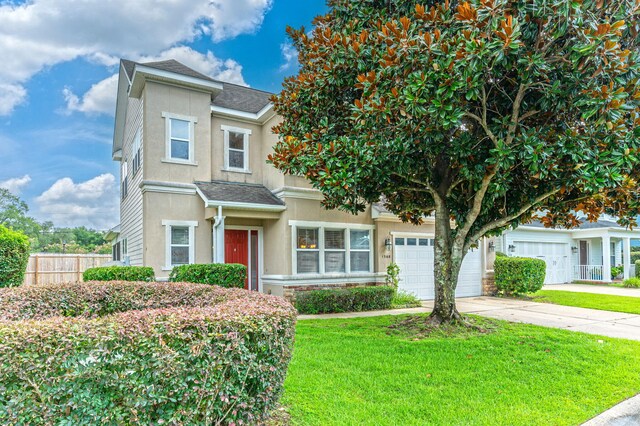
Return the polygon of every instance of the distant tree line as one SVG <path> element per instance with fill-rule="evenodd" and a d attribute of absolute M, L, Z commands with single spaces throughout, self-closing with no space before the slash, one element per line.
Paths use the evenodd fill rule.
<path fill-rule="evenodd" d="M 5 189 L 0 188 L 0 225 L 23 233 L 30 238 L 32 252 L 81 253 L 92 253 L 107 254 L 111 253 L 111 247 L 104 238 L 106 232 L 80 227 L 55 227 L 52 221 L 39 222 L 28 215 L 29 209 L 27 204 L 17 196 Z"/>

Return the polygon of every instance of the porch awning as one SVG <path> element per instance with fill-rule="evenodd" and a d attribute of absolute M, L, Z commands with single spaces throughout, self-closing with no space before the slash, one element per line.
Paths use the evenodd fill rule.
<path fill-rule="evenodd" d="M 274 195 L 270 190 L 262 185 L 235 182 L 215 181 L 209 182 L 195 182 L 197 192 L 205 203 L 205 207 L 224 207 L 239 210 L 267 211 L 276 212 L 284 211 L 286 207 L 285 203 L 279 198 Z"/>

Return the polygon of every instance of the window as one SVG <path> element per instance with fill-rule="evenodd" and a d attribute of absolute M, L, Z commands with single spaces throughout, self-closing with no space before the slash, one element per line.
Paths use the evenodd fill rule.
<path fill-rule="evenodd" d="M 610 245 L 610 264 L 611 266 L 615 266 L 616 264 L 616 244 L 615 242 L 611 242 Z"/>
<path fill-rule="evenodd" d="M 249 172 L 249 135 L 251 135 L 251 130 L 247 129 L 237 128 L 223 125 L 221 128 L 224 133 L 224 170 L 245 172 Z"/>
<path fill-rule="evenodd" d="M 165 226 L 166 236 L 166 263 L 165 270 L 170 270 L 174 266 L 194 263 L 195 255 L 195 228 L 198 222 L 192 221 L 170 221 L 166 220 L 161 223 Z"/>
<path fill-rule="evenodd" d="M 121 250 L 122 252 L 122 260 L 124 260 L 128 254 L 128 241 L 126 238 L 122 240 Z"/>
<path fill-rule="evenodd" d="M 133 158 L 132 161 L 132 175 L 134 176 L 140 168 L 142 159 L 141 156 L 141 142 L 140 129 L 136 133 L 133 144 L 132 153 Z"/>
<path fill-rule="evenodd" d="M 350 230 L 350 256 L 351 272 L 370 272 L 370 230 Z"/>
<path fill-rule="evenodd" d="M 316 223 L 297 221 L 291 221 L 294 243 L 294 273 L 303 274 L 315 273 L 320 274 L 355 273 L 372 272 L 372 251 L 371 247 L 372 227 L 360 225 L 351 225 L 354 229 L 345 224 L 343 228 L 338 226 L 341 224 L 329 223 Z"/>
<path fill-rule="evenodd" d="M 118 242 L 112 246 L 112 261 L 116 262 L 121 260 L 121 244 L 122 243 Z"/>
<path fill-rule="evenodd" d="M 128 193 L 128 163 L 126 159 L 125 158 L 121 165 L 121 199 L 125 199 Z"/>
<path fill-rule="evenodd" d="M 297 271 L 300 273 L 319 273 L 319 258 L 318 229 L 297 228 Z"/>
<path fill-rule="evenodd" d="M 194 126 L 197 121 L 196 117 L 191 117 L 167 113 L 162 113 L 162 116 L 165 118 L 166 144 L 165 162 L 169 162 L 187 164 L 196 164 L 194 160 Z"/>
<path fill-rule="evenodd" d="M 325 272 L 330 273 L 341 272 L 345 272 L 345 255 L 346 251 L 345 246 L 345 230 L 327 230 L 324 231 L 325 261 Z"/>

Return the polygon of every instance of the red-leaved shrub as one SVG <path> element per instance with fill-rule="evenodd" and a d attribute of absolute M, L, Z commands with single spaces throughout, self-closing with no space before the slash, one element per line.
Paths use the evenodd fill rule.
<path fill-rule="evenodd" d="M 236 289 L 225 289 L 209 285 L 178 283 L 87 282 L 0 290 L 0 424 L 257 424 L 273 408 L 280 395 L 292 349 L 296 313 L 292 306 L 282 298 Z"/>

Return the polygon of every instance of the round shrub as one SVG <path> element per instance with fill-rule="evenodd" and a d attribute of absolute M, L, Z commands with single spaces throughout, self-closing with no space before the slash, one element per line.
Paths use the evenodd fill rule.
<path fill-rule="evenodd" d="M 216 286 L 182 283 L 88 282 L 84 283 L 0 289 L 0 424 L 256 424 L 261 422 L 279 399 L 292 349 L 296 312 L 283 298 L 236 289 L 223 289 Z"/>
<path fill-rule="evenodd" d="M 9 229 L 0 224 L 0 287 L 13 287 L 21 285 L 23 282 L 29 258 L 30 243 L 27 236 L 23 234 Z"/>
<path fill-rule="evenodd" d="M 516 295 L 536 292 L 542 288 L 546 273 L 546 263 L 542 259 L 497 256 L 494 264 L 495 282 L 497 290 L 504 294 Z"/>
<path fill-rule="evenodd" d="M 623 281 L 623 286 L 627 288 L 640 288 L 640 278 L 634 277 L 630 278 L 629 278 Z"/>
<path fill-rule="evenodd" d="M 155 280 L 153 268 L 141 266 L 108 266 L 104 267 L 88 268 L 83 274 L 83 281 L 145 281 L 150 282 Z"/>

